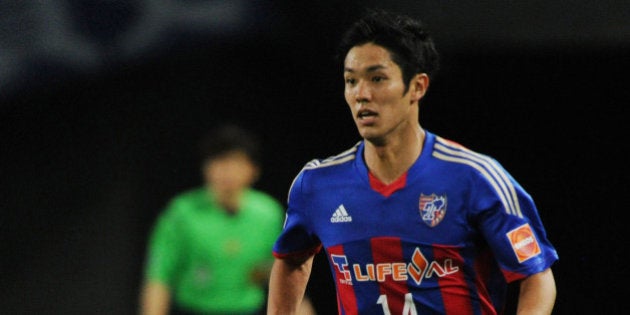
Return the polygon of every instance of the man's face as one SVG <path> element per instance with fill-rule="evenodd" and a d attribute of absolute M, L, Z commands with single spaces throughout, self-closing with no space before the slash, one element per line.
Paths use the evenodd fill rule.
<path fill-rule="evenodd" d="M 214 191 L 220 195 L 237 193 L 253 184 L 258 175 L 258 168 L 244 152 L 238 151 L 230 151 L 212 159 L 205 163 L 203 171 L 206 182 L 210 184 Z"/>
<path fill-rule="evenodd" d="M 351 110 L 356 125 L 361 136 L 367 140 L 377 145 L 385 143 L 390 135 L 394 134 L 409 123 L 417 123 L 417 117 L 410 111 L 417 110 L 416 105 L 412 103 L 409 92 L 404 94 L 405 88 L 400 67 L 391 60 L 390 54 L 384 47 L 368 43 L 360 46 L 355 46 L 347 53 L 344 63 L 345 99 Z"/>

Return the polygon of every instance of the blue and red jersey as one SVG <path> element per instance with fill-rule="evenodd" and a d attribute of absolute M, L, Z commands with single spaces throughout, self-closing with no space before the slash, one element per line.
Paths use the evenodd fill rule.
<path fill-rule="evenodd" d="M 426 137 L 420 157 L 400 179 L 389 185 L 382 185 L 370 174 L 363 158 L 364 142 L 360 142 L 347 151 L 327 159 L 310 161 L 295 178 L 289 193 L 287 214 L 284 228 L 274 247 L 274 254 L 277 258 L 315 253 L 323 247 L 329 261 L 336 288 L 339 314 L 499 314 L 503 311 L 508 283 L 542 271 L 551 266 L 558 258 L 557 252 L 548 239 L 532 198 L 496 160 L 426 131 Z"/>

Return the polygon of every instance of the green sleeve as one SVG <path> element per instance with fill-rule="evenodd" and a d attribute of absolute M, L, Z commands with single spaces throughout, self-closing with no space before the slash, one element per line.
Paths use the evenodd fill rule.
<path fill-rule="evenodd" d="M 147 280 L 161 282 L 168 285 L 172 285 L 176 276 L 175 272 L 177 268 L 181 248 L 179 238 L 181 235 L 178 231 L 176 217 L 173 209 L 166 209 L 158 218 L 152 230 L 148 245 L 147 261 L 145 269 L 145 275 Z"/>
<path fill-rule="evenodd" d="M 281 204 L 272 197 L 269 201 L 268 206 L 270 210 L 268 218 L 269 218 L 268 230 L 261 234 L 266 238 L 267 250 L 268 257 L 271 261 L 273 258 L 272 253 L 272 249 L 275 242 L 277 238 L 281 232 L 284 221 L 284 209 Z"/>

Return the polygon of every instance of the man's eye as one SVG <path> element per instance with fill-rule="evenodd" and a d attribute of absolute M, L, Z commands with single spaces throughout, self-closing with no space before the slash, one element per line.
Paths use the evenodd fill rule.
<path fill-rule="evenodd" d="M 377 77 L 373 77 L 372 80 L 374 82 L 380 82 L 384 80 L 384 78 L 380 76 L 375 76 Z"/>
<path fill-rule="evenodd" d="M 357 81 L 355 79 L 351 78 L 346 78 L 345 80 L 346 84 L 353 84 Z"/>

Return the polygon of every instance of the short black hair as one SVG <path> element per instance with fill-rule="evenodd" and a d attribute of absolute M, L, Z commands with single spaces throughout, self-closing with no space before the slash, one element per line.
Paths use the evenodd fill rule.
<path fill-rule="evenodd" d="M 420 19 L 392 13 L 379 9 L 366 9 L 365 15 L 351 25 L 343 35 L 336 51 L 336 60 L 342 64 L 349 50 L 356 46 L 372 43 L 383 47 L 389 51 L 393 62 L 397 64 L 401 69 L 404 83 L 407 88 L 412 77 L 419 73 L 426 73 L 432 80 L 439 68 L 439 55 L 431 36 Z"/>
<path fill-rule="evenodd" d="M 202 164 L 230 151 L 240 151 L 245 153 L 255 164 L 259 164 L 261 160 L 261 148 L 260 139 L 253 133 L 238 125 L 231 123 L 227 123 L 218 126 L 201 137 L 199 144 L 199 148 L 200 160 Z"/>

